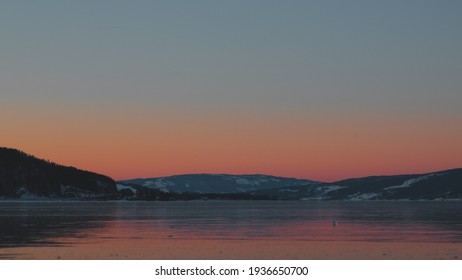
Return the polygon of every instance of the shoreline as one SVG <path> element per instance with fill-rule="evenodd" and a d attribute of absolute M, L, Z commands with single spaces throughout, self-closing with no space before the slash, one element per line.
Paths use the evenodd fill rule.
<path fill-rule="evenodd" d="M 179 200 L 181 199 L 173 200 L 154 200 L 120 199 L 82 199 L 68 198 L 70 199 L 62 198 L 51 198 L 29 199 L 24 199 L 6 198 L 0 197 L 0 203 L 3 202 L 179 202 L 202 201 L 206 202 L 215 201 L 272 201 L 270 202 L 279 201 L 283 202 L 294 201 L 317 202 L 449 202 L 462 201 L 462 198 L 458 199 L 399 199 L 391 200 L 369 199 L 360 200 L 358 199 L 342 200 L 326 199 L 322 200 L 316 199 L 300 199 L 294 200 L 286 199 L 201 199 Z"/>

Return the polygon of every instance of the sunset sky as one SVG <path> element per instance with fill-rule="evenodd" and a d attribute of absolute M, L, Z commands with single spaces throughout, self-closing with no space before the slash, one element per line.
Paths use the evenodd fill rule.
<path fill-rule="evenodd" d="M 163 176 L 188 173 L 270 174 L 327 181 L 360 176 L 405 173 L 422 173 L 462 166 L 462 1 L 269 1 L 202 1 L 94 0 L 67 1 L 63 0 L 23 1 L 7 0 L 0 2 L 0 146 L 16 148 L 52 161 L 106 174 L 116 179 Z"/>

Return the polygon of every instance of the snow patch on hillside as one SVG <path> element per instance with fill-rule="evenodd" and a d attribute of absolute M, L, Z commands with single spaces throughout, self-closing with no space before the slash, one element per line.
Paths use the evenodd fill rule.
<path fill-rule="evenodd" d="M 375 198 L 381 194 L 375 193 L 362 193 L 364 194 L 359 193 L 355 193 L 355 194 L 349 196 L 349 199 L 353 201 L 362 200 L 370 200 Z"/>
<path fill-rule="evenodd" d="M 143 183 L 143 186 L 146 187 L 152 187 L 160 189 L 164 189 L 169 187 L 170 186 L 175 186 L 175 183 L 171 181 L 167 180 L 163 178 L 160 178 L 153 181 L 147 181 Z"/>
<path fill-rule="evenodd" d="M 278 191 L 281 192 L 290 192 L 293 193 L 298 192 L 301 190 L 293 189 L 282 189 Z"/>
<path fill-rule="evenodd" d="M 434 174 L 429 174 L 427 175 L 426 175 L 418 177 L 408 180 L 404 182 L 400 185 L 384 188 L 384 190 L 388 190 L 402 188 L 406 188 L 411 186 L 416 183 L 427 179 L 430 177 L 436 175 Z"/>
<path fill-rule="evenodd" d="M 331 185 L 329 186 L 323 186 L 319 189 L 322 189 L 325 193 L 337 190 L 344 188 L 344 187 L 336 185 Z"/>
<path fill-rule="evenodd" d="M 32 200 L 38 199 L 40 197 L 36 195 L 35 195 L 30 192 L 25 188 L 20 188 L 18 191 L 18 192 L 21 196 L 21 199 Z"/>
<path fill-rule="evenodd" d="M 158 188 L 166 188 L 170 186 L 175 186 L 175 183 L 174 182 L 163 179 L 159 179 L 153 184 Z"/>
<path fill-rule="evenodd" d="M 256 185 L 254 184 L 258 185 L 259 183 L 259 182 L 255 180 L 256 181 L 251 181 L 247 179 L 243 178 L 237 178 L 234 180 L 237 184 L 244 185 Z"/>
<path fill-rule="evenodd" d="M 138 191 L 134 188 L 133 187 L 121 184 L 116 184 L 117 190 L 120 191 L 124 189 L 129 189 L 135 193 Z"/>
<path fill-rule="evenodd" d="M 244 175 L 245 177 L 229 175 L 218 175 L 221 177 L 225 180 L 228 181 L 233 181 L 237 184 L 242 185 L 251 185 L 258 186 L 264 183 L 271 182 L 281 182 L 281 180 L 277 178 L 260 175 L 254 175 L 256 176 L 250 175 Z M 295 182 L 294 182 L 294 184 L 300 184 Z M 307 183 L 309 182 L 305 182 L 305 184 Z"/>

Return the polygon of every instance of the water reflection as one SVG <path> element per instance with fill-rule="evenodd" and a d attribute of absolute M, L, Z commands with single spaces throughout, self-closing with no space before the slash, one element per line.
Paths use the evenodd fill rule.
<path fill-rule="evenodd" d="M 66 244 L 65 238 L 84 238 L 88 237 L 87 231 L 104 227 L 103 221 L 107 222 L 116 218 L 112 211 L 113 207 L 109 205 L 102 207 L 106 210 L 102 214 L 95 210 L 101 207 L 94 204 L 86 204 L 71 202 L 60 203 L 52 202 L 0 202 L 0 248 L 5 247 L 40 246 L 58 246 Z"/>
<path fill-rule="evenodd" d="M 343 202 L 265 201 L 191 201 L 189 202 L 0 202 L 0 247 L 77 245 L 81 243 L 101 243 L 109 240 L 164 239 L 265 240 L 349 241 L 438 242 L 462 242 L 462 204 L 458 202 Z"/>

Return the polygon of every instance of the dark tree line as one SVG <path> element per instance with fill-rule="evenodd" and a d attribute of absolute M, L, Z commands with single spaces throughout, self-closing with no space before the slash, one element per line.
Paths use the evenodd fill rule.
<path fill-rule="evenodd" d="M 117 192 L 115 181 L 109 177 L 91 172 L 81 170 L 71 167 L 62 166 L 46 160 L 39 159 L 35 157 L 14 149 L 4 148 L 0 148 L 0 196 L 7 197 L 16 197 L 20 195 L 21 191 L 27 191 L 38 196 L 64 196 L 63 190 L 67 187 L 72 187 L 82 192 L 93 193 L 99 195 L 115 195 Z"/>
<path fill-rule="evenodd" d="M 229 193 L 225 194 L 213 193 L 181 193 L 165 192 L 157 189 L 143 188 L 139 188 L 136 193 L 135 199 L 140 200 L 156 200 L 163 201 L 186 200 L 212 200 L 216 199 L 225 200 L 273 200 L 274 198 L 264 195 L 254 195 L 247 193 Z"/>

